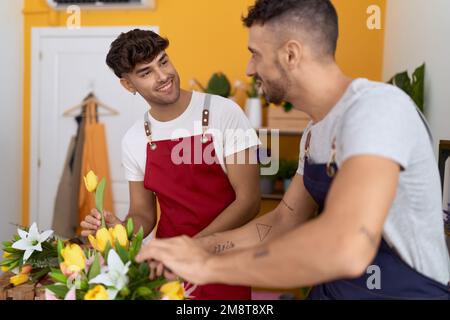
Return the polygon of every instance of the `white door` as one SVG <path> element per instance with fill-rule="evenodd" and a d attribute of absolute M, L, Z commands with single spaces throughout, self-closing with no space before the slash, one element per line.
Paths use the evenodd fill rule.
<path fill-rule="evenodd" d="M 119 111 L 119 116 L 100 116 L 100 122 L 105 123 L 110 167 L 110 171 L 114 202 L 114 211 L 120 217 L 124 217 L 127 213 L 129 201 L 128 186 L 121 164 L 121 140 L 127 129 L 138 119 L 142 118 L 144 113 L 148 108 L 146 102 L 138 95 L 134 96 L 123 89 L 114 73 L 106 66 L 105 59 L 111 43 L 120 33 L 131 29 L 132 28 L 86 28 L 79 30 L 71 30 L 64 28 L 49 28 L 33 30 L 33 56 L 32 123 L 31 182 L 30 223 L 36 221 L 41 230 L 51 229 L 54 203 L 70 139 L 76 133 L 77 127 L 75 119 L 62 116 L 65 110 L 80 103 L 89 92 L 93 91 L 99 100 Z M 153 27 L 139 27 L 141 28 L 157 30 Z M 100 114 L 105 112 L 100 110 Z"/>

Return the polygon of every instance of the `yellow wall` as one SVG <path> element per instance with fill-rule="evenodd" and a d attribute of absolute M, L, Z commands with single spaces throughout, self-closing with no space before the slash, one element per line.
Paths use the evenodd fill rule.
<path fill-rule="evenodd" d="M 180 74 L 183 87 L 188 88 L 189 80 L 194 76 L 204 84 L 214 71 L 224 71 L 233 82 L 238 79 L 245 80 L 245 68 L 249 55 L 246 48 L 247 32 L 240 22 L 241 15 L 245 14 L 248 6 L 255 0 L 156 0 L 156 10 L 116 11 L 86 11 L 81 13 L 81 26 L 153 25 L 159 26 L 161 34 L 169 38 L 171 45 L 168 51 Z M 341 39 L 339 45 L 337 59 L 347 73 L 352 76 L 362 76 L 374 79 L 381 79 L 384 31 L 369 31 L 366 27 L 366 8 L 372 4 L 379 4 L 384 12 L 385 0 L 334 0 L 341 19 Z M 24 0 L 25 29 L 25 59 L 23 125 L 23 204 L 22 221 L 24 225 L 28 225 L 29 199 L 30 122 L 31 32 L 32 27 L 64 26 L 68 15 L 64 11 L 58 12 L 50 10 L 45 0 Z M 238 96 L 238 102 L 242 103 L 244 98 L 243 93 Z"/>

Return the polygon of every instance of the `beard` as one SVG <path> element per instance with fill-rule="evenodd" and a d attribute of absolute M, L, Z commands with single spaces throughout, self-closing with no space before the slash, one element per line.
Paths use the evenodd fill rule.
<path fill-rule="evenodd" d="M 267 80 L 263 81 L 258 75 L 255 75 L 256 80 L 264 83 L 263 94 L 268 102 L 278 105 L 285 101 L 287 91 L 290 85 L 290 82 L 285 71 L 277 60 L 274 61 L 275 66 L 279 73 L 279 77 L 274 80 Z"/>

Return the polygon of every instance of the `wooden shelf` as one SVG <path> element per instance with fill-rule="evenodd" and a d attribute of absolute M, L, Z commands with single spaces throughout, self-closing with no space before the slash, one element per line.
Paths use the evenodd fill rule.
<path fill-rule="evenodd" d="M 300 130 L 290 129 L 282 129 L 268 128 L 262 127 L 264 128 L 259 128 L 255 130 L 259 133 L 261 132 L 259 131 L 266 131 L 270 132 L 275 130 L 279 131 L 280 136 L 281 135 L 290 136 L 301 136 L 303 133 L 304 132 Z"/>

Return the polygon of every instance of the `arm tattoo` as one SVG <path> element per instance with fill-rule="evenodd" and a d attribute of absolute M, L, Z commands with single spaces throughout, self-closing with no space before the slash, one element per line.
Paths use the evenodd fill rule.
<path fill-rule="evenodd" d="M 267 247 L 262 247 L 264 248 L 261 248 L 256 251 L 255 251 L 254 256 L 255 260 L 257 258 L 260 258 L 268 255 L 269 253 L 269 251 Z"/>
<path fill-rule="evenodd" d="M 376 236 L 371 233 L 367 228 L 363 226 L 363 227 L 360 228 L 360 232 L 367 237 L 370 242 L 371 243 L 373 247 L 377 247 L 377 240 Z"/>
<path fill-rule="evenodd" d="M 282 202 L 287 208 L 288 209 L 292 212 L 294 212 L 294 209 L 287 204 L 283 198 L 282 201 Z"/>
<path fill-rule="evenodd" d="M 272 226 L 257 223 L 256 226 L 261 243 L 267 236 L 271 230 Z"/>
<path fill-rule="evenodd" d="M 226 243 L 222 244 L 217 244 L 214 249 L 214 253 L 217 254 L 224 252 L 226 250 L 231 249 L 235 247 L 234 243 L 231 241 L 227 241 Z"/>

